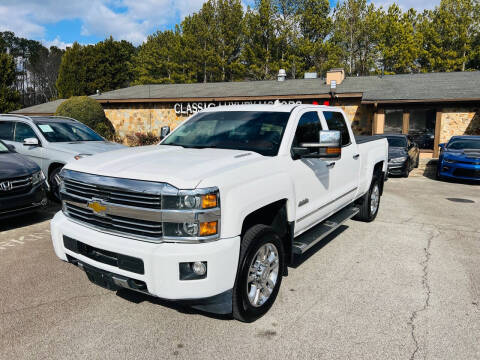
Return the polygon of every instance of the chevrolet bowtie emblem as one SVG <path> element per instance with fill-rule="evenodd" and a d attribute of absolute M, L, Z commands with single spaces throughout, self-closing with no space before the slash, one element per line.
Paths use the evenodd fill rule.
<path fill-rule="evenodd" d="M 90 202 L 89 202 L 87 206 L 89 208 L 93 210 L 93 211 L 96 215 L 105 216 L 106 210 L 107 210 L 107 206 L 103 204 L 102 204 L 101 200 L 94 200 Z"/>

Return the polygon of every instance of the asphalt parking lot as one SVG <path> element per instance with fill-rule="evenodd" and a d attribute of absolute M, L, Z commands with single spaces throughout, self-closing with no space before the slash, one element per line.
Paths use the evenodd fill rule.
<path fill-rule="evenodd" d="M 51 207 L 45 215 L 12 220 L 0 226 L 0 359 L 129 358 L 223 359 L 227 358 L 260 359 L 284 358 L 325 359 L 479 359 L 480 352 L 480 186 L 435 181 L 424 177 L 413 177 L 408 179 L 394 178 L 387 182 L 378 218 L 369 224 L 350 221 L 303 257 L 284 280 L 275 305 L 267 315 L 251 325 L 219 317 L 212 316 L 146 296 L 126 291 L 115 293 L 91 284 L 79 269 L 56 259 L 49 237 L 49 219 L 58 208 Z"/>

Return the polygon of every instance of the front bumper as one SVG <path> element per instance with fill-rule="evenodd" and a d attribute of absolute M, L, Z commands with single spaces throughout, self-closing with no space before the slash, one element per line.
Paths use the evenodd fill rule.
<path fill-rule="evenodd" d="M 480 165 L 469 164 L 463 163 L 446 163 L 445 161 L 441 161 L 439 164 L 438 172 L 441 177 L 466 180 L 480 181 Z"/>
<path fill-rule="evenodd" d="M 46 195 L 47 187 L 45 181 L 35 186 L 27 193 L 8 196 L 4 197 L 0 197 L 0 219 L 8 218 L 20 215 L 34 211 L 46 206 L 47 204 L 47 199 Z"/>
<path fill-rule="evenodd" d="M 226 292 L 232 289 L 235 281 L 240 247 L 240 237 L 222 239 L 213 242 L 197 244 L 165 243 L 158 244 L 140 241 L 103 233 L 76 223 L 65 216 L 62 212 L 58 212 L 51 222 L 51 230 L 54 249 L 57 256 L 64 261 L 77 262 L 114 275 L 136 281 L 145 283 L 147 293 L 168 300 L 189 300 L 210 298 Z M 66 248 L 64 242 L 64 236 L 74 239 L 94 248 L 143 260 L 144 270 L 143 274 L 125 270 L 87 257 Z M 180 280 L 179 262 L 207 261 L 207 275 L 205 279 L 195 280 Z"/>
<path fill-rule="evenodd" d="M 406 161 L 402 163 L 397 163 L 389 162 L 388 165 L 388 174 L 391 175 L 401 175 L 405 173 L 407 169 L 407 161 Z"/>

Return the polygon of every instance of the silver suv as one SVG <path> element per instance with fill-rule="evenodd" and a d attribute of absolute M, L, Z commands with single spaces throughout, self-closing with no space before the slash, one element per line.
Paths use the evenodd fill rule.
<path fill-rule="evenodd" d="M 58 198 L 59 172 L 66 163 L 99 153 L 120 149 L 124 145 L 109 142 L 85 125 L 78 121 L 70 118 L 51 116 L 27 116 L 7 114 L 0 114 L 0 137 L 5 143 L 14 147 L 16 152 L 26 156 L 38 164 L 46 176 L 50 185 L 52 194 Z"/>

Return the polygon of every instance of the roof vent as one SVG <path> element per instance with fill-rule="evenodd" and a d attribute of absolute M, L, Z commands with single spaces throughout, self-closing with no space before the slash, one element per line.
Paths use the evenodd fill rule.
<path fill-rule="evenodd" d="M 280 69 L 278 75 L 278 81 L 285 81 L 286 77 L 286 73 L 285 69 Z"/>
<path fill-rule="evenodd" d="M 318 77 L 318 76 L 317 72 L 306 72 L 304 75 L 304 79 L 317 79 Z"/>

